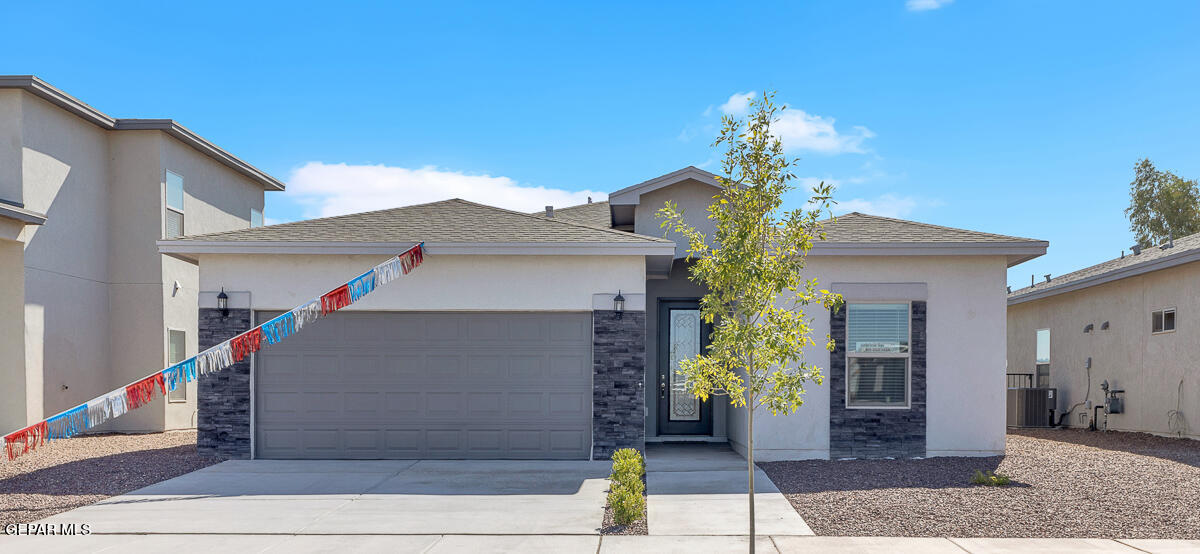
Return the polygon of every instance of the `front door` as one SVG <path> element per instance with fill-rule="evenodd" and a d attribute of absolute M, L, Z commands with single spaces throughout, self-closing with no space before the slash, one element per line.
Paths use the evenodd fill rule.
<path fill-rule="evenodd" d="M 712 400 L 702 402 L 687 391 L 685 380 L 680 371 L 680 362 L 698 356 L 708 345 L 712 327 L 702 322 L 698 299 L 660 301 L 658 313 L 658 376 L 658 434 L 663 435 L 712 435 Z"/>

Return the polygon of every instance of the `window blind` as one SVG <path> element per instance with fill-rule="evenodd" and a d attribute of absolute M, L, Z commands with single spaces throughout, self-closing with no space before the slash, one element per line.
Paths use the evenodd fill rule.
<path fill-rule="evenodd" d="M 849 304 L 847 313 L 848 329 L 847 351 L 857 353 L 908 353 L 909 331 L 909 304 Z"/>
<path fill-rule="evenodd" d="M 184 231 L 184 214 L 168 209 L 166 217 L 166 239 L 176 238 L 183 235 Z"/>
<path fill-rule="evenodd" d="M 862 357 L 854 357 L 849 359 L 848 386 L 848 402 L 853 405 L 903 405 L 907 403 L 907 358 L 899 357 L 876 358 Z"/>

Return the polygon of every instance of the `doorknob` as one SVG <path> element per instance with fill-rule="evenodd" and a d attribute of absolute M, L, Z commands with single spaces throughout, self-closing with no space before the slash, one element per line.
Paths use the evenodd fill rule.
<path fill-rule="evenodd" d="M 666 397 L 666 388 L 665 375 L 660 375 L 660 398 L 665 399 Z"/>

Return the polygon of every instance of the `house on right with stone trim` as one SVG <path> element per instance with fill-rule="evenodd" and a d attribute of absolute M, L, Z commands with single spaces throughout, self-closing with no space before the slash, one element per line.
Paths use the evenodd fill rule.
<path fill-rule="evenodd" d="M 746 412 L 718 396 L 702 402 L 686 392 L 678 364 L 704 350 L 710 333 L 700 318 L 699 301 L 706 291 L 691 279 L 686 242 L 662 230 L 655 212 L 673 200 L 695 227 L 711 229 L 706 210 L 721 189 L 717 176 L 692 166 L 613 191 L 607 200 L 527 214 L 455 199 L 335 217 L 159 241 L 160 252 L 200 266 L 199 330 L 201 349 L 232 337 L 421 242 L 427 255 L 419 270 L 228 369 L 199 378 L 199 448 L 243 458 L 606 459 L 615 449 L 671 441 L 726 443 L 746 453 Z M 811 249 L 804 275 L 845 296 L 846 308 L 833 314 L 816 305 L 808 312 L 817 344 L 806 352 L 807 361 L 823 369 L 824 383 L 810 385 L 801 410 L 789 416 L 756 415 L 754 446 L 758 460 L 1001 454 L 1005 446 L 1005 287 L 1008 268 L 1045 253 L 1047 242 L 850 212 L 825 223 L 826 237 Z M 223 290 L 229 294 L 227 309 L 219 310 L 214 298 Z M 832 354 L 824 348 L 826 333 L 838 343 Z"/>
<path fill-rule="evenodd" d="M 1200 305 L 1200 233 L 1154 246 L 1134 249 L 1106 262 L 1045 280 L 1009 293 L 1007 322 L 1009 386 L 1021 386 L 1020 381 L 1058 390 L 1055 421 L 1067 426 L 1090 427 L 1094 417 L 1098 428 L 1200 438 Z M 1105 409 L 1106 398 L 1118 398 L 1119 410 Z"/>

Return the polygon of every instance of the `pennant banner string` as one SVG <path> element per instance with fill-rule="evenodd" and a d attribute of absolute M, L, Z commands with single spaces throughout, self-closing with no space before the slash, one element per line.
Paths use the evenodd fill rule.
<path fill-rule="evenodd" d="M 51 440 L 68 438 L 152 402 L 156 390 L 164 395 L 204 375 L 225 369 L 264 347 L 275 344 L 301 331 L 304 326 L 360 300 L 381 286 L 409 273 L 423 262 L 424 243 L 419 243 L 338 287 L 264 323 L 203 351 L 194 356 L 93 399 L 4 436 L 7 457 L 12 460 Z"/>

